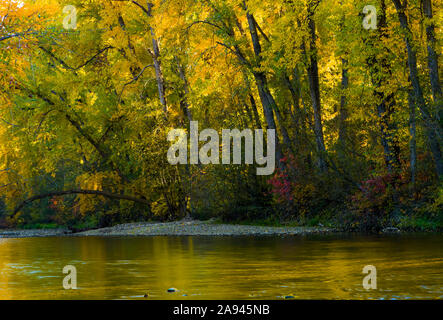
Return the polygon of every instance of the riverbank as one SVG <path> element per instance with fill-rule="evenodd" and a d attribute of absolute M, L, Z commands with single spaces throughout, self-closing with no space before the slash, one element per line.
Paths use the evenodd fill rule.
<path fill-rule="evenodd" d="M 112 227 L 97 229 L 74 233 L 67 229 L 42 229 L 20 230 L 0 230 L 0 238 L 48 237 L 53 236 L 267 236 L 271 235 L 288 236 L 314 234 L 323 234 L 336 232 L 337 230 L 331 228 L 317 227 L 275 227 L 227 224 L 214 223 L 213 221 L 205 221 L 194 220 L 190 221 L 182 221 L 158 223 L 156 222 L 131 223 L 117 225 Z"/>
<path fill-rule="evenodd" d="M 132 223 L 119 225 L 112 227 L 99 229 L 76 233 L 75 235 L 82 236 L 240 236 L 245 235 L 252 236 L 275 235 L 302 235 L 309 234 L 330 233 L 335 231 L 329 228 L 313 227 L 271 227 L 247 225 L 224 224 L 214 223 L 210 221 L 202 221 L 194 220 L 192 221 L 183 221 L 159 223 Z"/>
<path fill-rule="evenodd" d="M 359 231 L 346 230 L 342 228 L 331 226 L 326 227 L 322 226 L 296 226 L 292 225 L 284 226 L 278 226 L 258 224 L 234 224 L 222 223 L 218 220 L 212 219 L 207 221 L 193 220 L 185 220 L 170 222 L 144 222 L 120 224 L 110 227 L 86 230 L 87 231 L 74 232 L 68 228 L 40 229 L 0 229 L 0 238 L 19 238 L 42 237 L 79 236 L 79 237 L 98 236 L 102 237 L 125 236 L 292 236 L 316 234 L 347 233 L 354 233 Z M 395 233 L 413 233 L 417 232 L 422 233 L 440 233 L 440 230 L 390 227 L 386 227 L 376 233 L 392 234 Z"/>
<path fill-rule="evenodd" d="M 71 235 L 72 233 L 70 230 L 62 228 L 58 229 L 0 229 L 0 238 L 24 238 L 41 237 L 62 236 Z"/>

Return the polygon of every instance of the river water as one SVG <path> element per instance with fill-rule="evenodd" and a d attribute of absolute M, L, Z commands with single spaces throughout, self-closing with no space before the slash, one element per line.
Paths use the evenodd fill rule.
<path fill-rule="evenodd" d="M 265 237 L 120 237 L 113 238 L 97 237 L 63 237 L 8 239 L 0 239 L 0 299 L 284 299 L 287 295 L 300 299 L 443 299 L 443 234 L 374 236 L 352 235 L 343 236 Z M 377 289 L 364 289 L 362 283 L 365 276 L 362 272 L 364 265 L 375 265 L 377 273 Z M 63 267 L 70 264 L 76 268 L 77 290 L 63 289 Z M 168 293 L 167 288 L 177 288 L 178 292 Z M 146 292 L 149 296 L 144 298 Z"/>

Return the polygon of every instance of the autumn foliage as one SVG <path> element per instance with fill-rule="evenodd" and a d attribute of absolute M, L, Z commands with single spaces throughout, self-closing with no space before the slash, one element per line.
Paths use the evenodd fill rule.
<path fill-rule="evenodd" d="M 380 226 L 398 225 L 417 214 L 441 223 L 441 197 L 443 169 L 442 144 L 442 100 L 439 67 L 441 63 L 441 2 L 428 0 L 376 0 L 377 29 L 363 28 L 365 1 L 267 0 L 162 0 L 142 1 L 92 0 L 5 0 L 0 3 L 0 219 L 3 226 L 21 226 L 34 223 L 65 224 L 78 229 L 147 219 L 174 220 L 190 215 L 200 219 L 214 217 L 231 220 L 272 218 L 281 222 L 293 221 L 304 224 L 314 221 L 358 228 L 368 216 L 375 216 L 371 223 Z M 257 177 L 254 165 L 170 165 L 165 157 L 168 149 L 167 133 L 174 128 L 188 129 L 191 120 L 198 120 L 201 128 L 277 129 L 277 169 L 271 177 Z M 64 29 L 65 5 L 76 7 L 77 24 L 75 29 Z M 53 198 L 54 191 L 83 190 L 96 192 L 69 194 Z M 15 208 L 25 200 L 39 195 L 50 195 L 28 203 L 15 212 Z"/>

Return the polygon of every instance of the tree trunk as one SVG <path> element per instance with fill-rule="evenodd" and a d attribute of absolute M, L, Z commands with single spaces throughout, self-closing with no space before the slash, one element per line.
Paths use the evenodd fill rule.
<path fill-rule="evenodd" d="M 428 64 L 430 80 L 433 96 L 434 102 L 439 105 L 442 103 L 442 91 L 440 82 L 439 78 L 438 65 L 438 55 L 435 48 L 436 48 L 435 28 L 434 23 L 432 23 L 426 26 L 427 43 L 428 57 Z M 431 19 L 433 18 L 432 5 L 431 0 L 422 0 L 422 9 L 424 14 L 426 18 Z"/>
<path fill-rule="evenodd" d="M 316 44 L 315 23 L 312 17 L 313 13 L 311 12 L 308 18 L 308 24 L 310 35 L 310 46 L 308 71 L 308 75 L 310 91 L 312 103 L 314 114 L 314 132 L 316 140 L 317 148 L 319 159 L 319 167 L 320 171 L 324 172 L 327 170 L 327 166 L 325 158 L 326 154 L 326 150 L 324 142 L 323 129 L 322 124 L 320 95 L 319 82 L 318 65 Z"/>
<path fill-rule="evenodd" d="M 395 134 L 395 126 L 392 118 L 395 112 L 395 101 L 393 93 L 386 94 L 384 88 L 392 75 L 392 68 L 390 62 L 383 56 L 381 60 L 374 55 L 370 55 L 367 60 L 370 72 L 371 80 L 374 86 L 374 95 L 379 102 L 376 108 L 379 119 L 380 131 L 380 137 L 387 172 L 397 174 L 400 167 L 400 151 Z M 386 50 L 382 43 L 388 39 L 388 35 L 385 31 L 387 27 L 385 1 L 381 0 L 381 11 L 377 30 L 373 38 L 369 39 L 371 45 L 380 44 L 380 51 Z"/>
<path fill-rule="evenodd" d="M 159 96 L 160 102 L 162 104 L 164 113 L 167 114 L 168 110 L 166 102 L 165 93 L 165 83 L 161 67 L 160 56 L 160 52 L 157 39 L 156 39 L 154 31 L 152 27 L 150 28 L 151 32 L 153 48 L 152 56 L 155 70 Z"/>
<path fill-rule="evenodd" d="M 180 215 L 188 220 L 193 211 L 193 206 L 191 169 L 189 164 L 186 164 L 184 170 L 184 176 L 179 183 L 183 186 L 179 190 L 179 207 Z M 183 95 L 180 100 L 180 105 L 182 109 L 184 114 L 188 120 L 185 126 L 189 132 L 189 130 L 191 121 L 193 120 L 191 111 L 189 107 L 188 99 L 189 93 L 189 84 L 185 72 L 185 70 L 178 56 L 175 56 L 178 72 L 179 76 L 183 83 Z M 179 170 L 178 173 L 179 177 L 182 171 L 183 170 Z M 187 209 L 189 203 L 190 211 L 189 213 Z"/>
<path fill-rule="evenodd" d="M 342 94 L 340 99 L 339 120 L 338 136 L 339 154 L 340 159 L 343 160 L 345 159 L 346 141 L 347 137 L 346 127 L 346 123 L 348 116 L 348 111 L 346 105 L 347 101 L 346 100 L 346 95 Z M 349 81 L 347 65 L 348 61 L 345 59 L 341 59 L 342 65 L 342 72 L 341 89 L 344 90 L 348 89 Z"/>
<path fill-rule="evenodd" d="M 163 108 L 163 111 L 166 117 L 168 110 L 165 94 L 165 82 L 162 71 L 160 57 L 160 51 L 157 39 L 155 35 L 155 32 L 151 25 L 149 27 L 152 39 L 152 50 L 150 50 L 151 56 L 152 57 L 155 71 L 158 90 L 160 102 Z M 137 2 L 133 2 L 138 6 L 145 12 L 148 17 L 152 17 L 152 10 L 153 4 L 148 1 L 147 4 L 147 9 L 141 5 Z"/>
<path fill-rule="evenodd" d="M 416 171 L 417 162 L 416 147 L 416 116 L 415 111 L 416 107 L 414 99 L 414 94 L 412 90 L 408 90 L 408 102 L 410 111 L 409 118 L 410 143 L 410 160 L 411 182 L 411 195 L 415 195 Z"/>
<path fill-rule="evenodd" d="M 185 114 L 188 119 L 189 123 L 192 121 L 192 114 L 189 108 L 188 100 L 189 90 L 189 86 L 186 75 L 184 71 L 184 69 L 178 57 L 176 55 L 175 58 L 179 74 L 180 77 L 183 82 L 183 86 L 184 92 L 183 96 L 180 102 L 182 108 Z"/>
<path fill-rule="evenodd" d="M 417 66 L 417 61 L 416 52 L 413 48 L 412 43 L 412 33 L 409 27 L 405 11 L 405 6 L 402 5 L 399 0 L 392 0 L 396 8 L 401 27 L 402 27 L 405 33 L 405 41 L 408 54 L 408 63 L 410 74 L 410 78 L 414 92 L 414 99 L 423 117 L 425 124 L 425 128 L 431 152 L 433 156 L 437 174 L 439 178 L 443 178 L 443 159 L 439 141 L 441 138 L 441 128 L 439 124 L 434 121 L 427 107 L 419 80 Z"/>
<path fill-rule="evenodd" d="M 377 110 L 378 116 L 380 120 L 381 139 L 381 143 L 383 147 L 386 166 L 389 173 L 396 173 L 400 167 L 400 149 L 397 142 L 394 131 L 395 131 L 394 125 L 392 121 L 392 116 L 394 113 L 395 102 L 393 94 L 386 96 L 384 92 L 376 91 L 375 94 L 384 101 L 377 105 Z"/>
<path fill-rule="evenodd" d="M 278 133 L 276 129 L 276 124 L 274 118 L 273 109 L 275 102 L 271 94 L 266 91 L 268 91 L 266 78 L 263 73 L 259 72 L 260 73 L 254 73 L 254 75 L 262 104 L 265 117 L 267 124 L 267 129 L 275 129 L 276 141 L 275 140 L 276 160 L 277 164 L 280 168 L 281 162 L 280 161 L 283 157 L 280 145 Z"/>
<path fill-rule="evenodd" d="M 253 94 L 252 95 L 250 84 L 246 70 L 243 70 L 243 75 L 246 88 L 249 93 L 248 94 L 250 104 L 252 111 L 253 116 L 255 124 L 257 129 L 262 129 L 260 118 L 255 100 Z M 247 102 L 244 103 L 247 104 Z"/>
<path fill-rule="evenodd" d="M 265 117 L 267 124 L 267 128 L 276 130 L 275 134 L 276 134 L 275 148 L 276 152 L 276 159 L 277 165 L 281 168 L 282 163 L 280 161 L 283 157 L 279 140 L 279 136 L 277 131 L 276 124 L 274 118 L 274 111 L 276 104 L 274 99 L 272 95 L 269 90 L 267 80 L 265 74 L 262 72 L 253 71 L 254 76 L 262 104 Z M 259 40 L 255 23 L 254 18 L 247 10 L 246 4 L 244 5 L 249 26 L 250 33 L 255 55 L 257 61 L 259 66 L 261 61 L 261 46 Z"/>
<path fill-rule="evenodd" d="M 300 107 L 300 102 L 299 91 L 295 88 L 294 87 L 288 76 L 285 74 L 283 78 L 283 80 L 285 84 L 289 91 L 290 91 L 293 103 L 293 111 L 289 108 L 288 107 L 288 112 L 293 122 L 293 127 L 295 127 L 295 135 L 296 147 L 297 149 L 300 145 L 301 139 L 300 133 L 301 129 L 300 128 L 300 124 L 302 120 L 302 117 Z"/>
<path fill-rule="evenodd" d="M 284 120 L 282 116 L 278 107 L 274 104 L 274 110 L 276 117 L 277 121 L 279 124 L 280 129 L 282 133 L 284 145 L 285 145 L 287 149 L 294 153 L 294 151 L 292 147 L 292 143 L 284 123 Z"/>
<path fill-rule="evenodd" d="M 257 106 L 254 98 L 252 94 L 250 92 L 249 96 L 250 102 L 257 128 L 260 129 L 262 129 L 262 127 L 260 119 L 258 112 Z"/>

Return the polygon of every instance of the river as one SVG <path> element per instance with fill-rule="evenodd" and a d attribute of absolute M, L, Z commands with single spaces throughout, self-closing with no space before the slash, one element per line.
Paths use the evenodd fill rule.
<path fill-rule="evenodd" d="M 8 239 L 0 239 L 0 299 L 283 299 L 290 296 L 299 299 L 443 299 L 443 234 L 416 234 L 374 236 L 356 235 L 330 235 L 287 237 L 63 237 Z M 76 268 L 77 290 L 67 290 L 63 288 L 63 267 L 70 264 Z M 377 289 L 364 289 L 362 283 L 365 276 L 362 272 L 364 265 L 375 265 L 377 273 Z M 178 292 L 168 293 L 167 288 L 177 288 Z"/>

